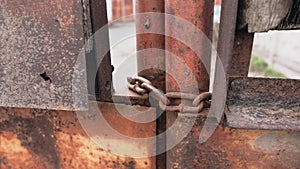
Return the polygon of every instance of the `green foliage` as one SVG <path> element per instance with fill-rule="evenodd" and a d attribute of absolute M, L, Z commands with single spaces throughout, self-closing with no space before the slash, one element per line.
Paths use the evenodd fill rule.
<path fill-rule="evenodd" d="M 257 56 L 253 55 L 252 56 L 251 58 L 250 69 L 257 72 L 262 75 L 266 77 L 271 77 L 282 78 L 286 78 L 286 76 L 280 72 L 277 71 L 269 67 L 269 65 L 261 58 Z"/>

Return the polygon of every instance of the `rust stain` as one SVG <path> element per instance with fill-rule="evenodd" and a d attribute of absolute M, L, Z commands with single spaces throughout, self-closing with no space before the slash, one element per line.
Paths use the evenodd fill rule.
<path fill-rule="evenodd" d="M 174 149 L 181 150 L 179 156 L 175 150 L 169 154 L 172 160 L 169 164 L 168 168 L 176 168 L 180 169 L 193 168 L 243 168 L 247 169 L 266 168 L 277 168 L 275 169 L 290 168 L 297 169 L 300 164 L 299 157 L 300 159 L 300 151 L 299 132 L 278 131 L 272 132 L 260 130 L 251 130 L 231 129 L 220 124 L 211 137 L 206 142 L 201 144 L 198 142 L 200 133 L 205 131 L 201 131 L 203 125 L 206 118 L 205 116 L 199 116 L 192 130 L 186 138 L 179 143 Z"/>
<path fill-rule="evenodd" d="M 50 168 L 101 168 L 124 169 L 150 169 L 155 168 L 155 158 L 135 158 L 118 156 L 101 148 L 95 143 L 91 139 L 85 132 L 79 123 L 76 112 L 33 109 L 7 108 L 0 108 L 0 117 L 7 115 L 5 119 L 0 119 L 0 168 Z M 138 124 L 128 124 L 116 114 L 105 116 L 110 121 L 123 121 L 125 126 L 134 126 L 138 129 Z M 126 147 L 130 145 L 121 139 L 111 143 L 112 147 L 119 145 Z M 114 112 L 113 106 L 105 104 L 101 106 L 109 113 Z M 131 129 L 132 133 L 137 132 L 134 136 L 139 137 L 139 134 L 145 134 L 145 132 Z M 151 134 L 154 131 L 149 130 Z M 147 126 L 144 127 L 146 131 Z M 152 124 L 150 126 L 156 126 Z M 148 133 L 148 136 L 152 135 Z M 114 124 L 119 126 L 117 123 Z"/>

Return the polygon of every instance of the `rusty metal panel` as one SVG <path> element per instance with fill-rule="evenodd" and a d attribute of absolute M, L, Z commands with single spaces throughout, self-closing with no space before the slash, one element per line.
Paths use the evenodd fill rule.
<path fill-rule="evenodd" d="M 91 136 L 86 134 L 86 130 L 81 125 L 82 121 L 78 120 L 83 116 L 76 115 L 76 112 L 33 109 L 9 108 L 0 108 L 0 168 L 60 168 L 64 169 L 75 168 L 101 168 L 124 169 L 155 169 L 155 157 L 145 158 L 135 158 L 116 155 L 112 151 L 106 150 L 98 145 Z M 102 114 L 112 127 L 124 135 L 134 137 L 141 138 L 155 136 L 155 122 L 145 123 L 135 123 L 125 118 L 119 114 L 115 106 L 121 106 L 122 110 L 130 114 L 135 114 L 134 109 L 145 111 L 151 114 L 155 114 L 155 108 L 139 107 L 103 103 L 99 103 L 99 108 Z M 126 139 L 122 140 L 116 140 L 110 139 L 110 145 L 111 149 L 118 148 L 122 148 L 132 152 L 147 148 L 154 150 L 146 145 L 134 145 L 134 143 L 128 143 Z M 97 129 L 102 129 L 103 124 L 99 124 Z M 89 116 L 88 119 L 93 119 L 95 116 Z M 90 112 L 84 112 L 86 116 Z M 108 141 L 103 139 L 102 141 Z"/>
<path fill-rule="evenodd" d="M 228 109 L 226 112 L 226 117 L 228 125 L 235 128 L 258 129 L 295 130 L 300 130 L 300 80 L 284 79 L 245 78 L 231 78 L 227 99 L 227 105 Z"/>
<path fill-rule="evenodd" d="M 1 5 L 0 10 L 0 38 L 1 36 L 0 51 L 0 106 L 27 107 L 36 108 L 59 109 L 69 110 L 86 108 L 86 96 L 82 95 L 77 102 L 73 100 L 72 92 L 77 92 L 80 96 L 86 87 L 85 73 L 81 71 L 85 69 L 85 65 L 78 65 L 77 70 L 74 67 L 84 43 L 82 16 L 82 5 L 80 1 L 74 0 L 69 1 L 57 0 L 41 0 L 37 1 L 31 0 L 0 0 Z M 79 85 L 72 88 L 72 84 L 75 79 L 80 79 Z M 74 78 L 73 75 L 79 75 Z"/>
<path fill-rule="evenodd" d="M 300 162 L 300 141 L 299 143 L 300 136 L 300 132 L 274 131 L 250 130 L 233 129 L 219 125 L 214 132 L 214 133 L 205 143 L 199 143 L 199 135 L 204 132 L 203 127 L 203 122 L 209 120 L 204 116 L 199 116 L 196 121 L 192 130 L 174 149 L 185 150 L 179 152 L 173 151 L 167 152 L 170 154 L 177 157 L 170 163 L 168 168 L 177 169 L 195 169 L 220 168 L 224 169 L 237 168 L 287 168 L 285 169 L 291 168 L 295 169 L 299 168 Z M 183 126 L 187 122 L 182 121 Z"/>

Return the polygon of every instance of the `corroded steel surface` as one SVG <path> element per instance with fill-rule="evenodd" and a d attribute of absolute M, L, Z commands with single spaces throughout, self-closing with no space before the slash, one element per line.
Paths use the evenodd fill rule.
<path fill-rule="evenodd" d="M 189 32 L 185 29 L 186 25 L 182 25 L 183 23 L 178 20 L 167 17 L 166 24 L 166 32 L 172 32 L 172 34 L 186 34 L 186 36 L 182 35 L 187 39 L 175 39 L 171 37 L 166 37 L 166 50 L 177 56 L 176 58 L 170 54 L 166 54 L 166 71 L 176 74 L 183 81 L 180 81 L 184 87 L 189 88 L 191 81 L 195 80 L 198 84 L 199 91 L 208 91 L 209 87 L 209 78 L 208 71 L 210 70 L 210 66 L 208 63 L 206 69 L 203 63 L 205 61 L 210 64 L 210 51 L 211 49 L 207 46 L 210 44 L 203 44 L 203 39 L 208 38 L 210 41 L 212 38 L 212 29 L 213 7 L 213 1 L 191 1 L 171 0 L 167 0 L 165 9 L 166 13 L 178 17 L 182 18 L 191 23 L 201 30 L 206 37 L 198 37 L 193 36 L 193 32 Z M 172 78 L 167 76 L 167 80 L 166 84 L 169 91 L 179 91 L 178 85 L 176 83 Z M 192 42 L 192 44 L 198 43 L 201 56 L 197 56 L 196 51 L 191 50 L 192 47 L 185 44 L 181 41 Z M 190 69 L 192 73 L 188 74 L 185 69 L 186 65 Z M 180 91 L 183 92 L 189 92 L 187 91 Z"/>
<path fill-rule="evenodd" d="M 0 10 L 0 38 L 1 36 L 0 51 L 0 106 L 26 107 L 37 108 L 62 109 L 66 110 L 79 109 L 84 109 L 86 105 L 80 101 L 86 102 L 87 98 L 83 95 L 78 102 L 74 102 L 72 96 L 72 80 L 80 79 L 79 85 L 73 89 L 73 92 L 83 92 L 86 87 L 85 72 L 81 72 L 85 69 L 85 65 L 78 65 L 79 70 L 74 70 L 74 66 L 84 42 L 82 19 L 82 5 L 80 1 L 74 0 L 69 1 L 57 0 L 41 0 L 37 1 L 29 0 L 0 0 L 1 7 Z M 74 72 L 79 76 L 73 77 Z M 43 73 L 47 76 L 42 77 Z"/>
<path fill-rule="evenodd" d="M 209 90 L 209 77 L 208 73 L 210 69 L 210 53 L 211 49 L 210 44 L 205 44 L 205 38 L 212 40 L 213 6 L 213 1 L 198 1 L 166 0 L 165 10 L 167 14 L 176 16 L 177 18 L 167 17 L 165 27 L 167 33 L 180 35 L 185 39 L 176 39 L 172 37 L 166 37 L 166 51 L 169 51 L 166 55 L 166 92 L 183 92 L 197 94 L 200 92 L 205 92 Z M 194 158 L 190 155 L 196 150 L 192 150 L 180 144 L 166 152 L 166 168 L 186 168 L 186 164 L 190 168 L 198 168 L 202 165 L 195 165 L 190 162 L 185 160 L 187 158 Z M 203 35 L 195 36 L 198 32 L 188 31 L 189 28 L 180 21 L 180 17 L 192 24 L 201 31 L 202 31 Z M 167 129 L 172 126 L 177 116 L 174 112 L 166 112 L 166 123 Z M 191 42 L 191 44 L 197 46 L 197 51 L 192 50 L 193 46 L 189 46 L 182 42 Z M 198 145 L 190 141 L 189 146 L 196 146 Z M 200 52 L 200 56 L 197 56 L 196 52 Z M 191 123 L 188 120 L 187 123 Z M 173 138 L 167 138 L 168 140 Z M 182 125 L 184 125 L 183 121 Z"/>
<path fill-rule="evenodd" d="M 91 53 L 87 54 L 87 62 L 88 67 L 87 68 L 89 80 L 89 93 L 93 95 L 95 94 L 97 100 L 102 101 L 110 101 L 112 96 L 112 75 L 113 67 L 111 64 L 110 48 L 108 26 L 108 20 L 107 15 L 106 0 L 90 0 L 91 16 L 91 22 L 93 37 L 93 49 Z M 95 78 L 94 73 L 97 73 Z M 90 88 L 95 86 L 95 89 Z"/>
<path fill-rule="evenodd" d="M 165 30 L 165 19 L 163 14 L 157 17 L 158 13 L 165 13 L 165 0 L 137 0 L 136 3 L 136 34 L 137 45 L 137 61 L 138 75 L 144 77 L 148 79 L 152 82 L 154 86 L 163 91 L 165 91 L 165 38 L 164 34 Z M 157 134 L 162 133 L 165 129 L 165 114 L 163 113 L 157 120 Z M 161 154 L 156 157 L 157 162 L 155 167 L 158 169 L 163 169 L 165 165 L 165 155 Z M 165 146 L 165 140 L 157 141 L 157 142 L 157 146 L 161 148 Z M 155 34 L 152 32 L 160 32 L 160 34 Z"/>
<path fill-rule="evenodd" d="M 284 79 L 275 79 L 253 78 L 243 78 L 231 78 L 230 83 L 227 100 L 227 106 L 226 117 L 228 125 L 235 128 L 258 129 L 273 129 L 300 130 L 300 80 Z"/>
<path fill-rule="evenodd" d="M 254 33 L 249 33 L 245 30 L 237 30 L 235 34 L 234 45 L 232 53 L 232 57 L 231 64 L 228 74 L 231 76 L 248 76 L 249 68 L 251 57 L 252 50 L 254 37 Z"/>
<path fill-rule="evenodd" d="M 118 156 L 98 146 L 85 132 L 79 122 L 75 112 L 47 110 L 31 109 L 5 108 L 0 108 L 0 168 L 55 168 L 103 168 L 126 169 L 151 169 L 155 168 L 155 158 L 135 158 Z M 101 103 L 99 107 L 102 113 L 111 126 L 123 134 L 132 137 L 150 137 L 155 135 L 155 122 L 141 124 L 132 122 L 119 115 L 113 104 Z M 138 151 L 138 145 L 133 145 L 123 140 L 110 140 L 110 148 L 119 147 L 123 148 L 127 151 Z M 139 109 L 151 111 L 155 114 L 155 109 L 139 107 Z M 132 106 L 129 110 L 123 104 L 122 109 L 132 111 Z"/>
<path fill-rule="evenodd" d="M 232 51 L 234 46 L 234 42 L 236 26 L 236 20 L 238 8 L 238 1 L 224 0 L 222 2 L 221 17 L 219 29 L 218 46 L 216 47 L 218 47 L 217 51 L 221 61 L 222 61 L 222 65 L 226 73 L 227 73 L 230 68 L 232 57 Z"/>
<path fill-rule="evenodd" d="M 284 168 L 288 169 L 289 168 L 297 169 L 300 165 L 300 141 L 299 143 L 300 136 L 300 132 L 274 131 L 250 130 L 232 129 L 219 125 L 212 136 L 204 143 L 199 144 L 199 134 L 206 131 L 201 130 L 203 125 L 203 121 L 208 120 L 205 116 L 199 116 L 192 130 L 185 139 L 182 140 L 174 149 L 183 150 L 179 152 L 175 151 L 168 152 L 168 156 L 177 156 L 169 164 L 168 168 L 173 169 L 194 169 L 220 168 L 224 169 L 229 168 L 244 168 L 248 169 L 265 168 L 277 168 L 279 169 Z M 186 117 L 182 124 L 193 122 Z"/>
<path fill-rule="evenodd" d="M 142 51 L 137 53 L 138 71 L 139 76 L 143 76 L 153 82 L 155 86 L 164 91 L 165 89 L 165 51 L 164 53 L 165 45 L 165 36 L 163 35 L 165 27 L 164 17 L 159 19 L 155 18 L 154 19 L 155 13 L 164 13 L 164 0 L 140 0 L 136 2 L 136 28 L 137 37 L 136 35 L 137 42 L 137 51 Z M 155 34 L 150 32 L 161 32 L 163 34 Z M 142 33 L 144 32 L 149 32 L 151 33 Z M 162 50 L 156 50 L 160 48 Z M 138 14 L 145 13 L 142 15 Z"/>
<path fill-rule="evenodd" d="M 248 33 L 246 29 L 236 30 L 236 26 L 238 6 L 238 1 L 223 0 L 222 4 L 221 17 L 218 41 L 218 54 L 222 63 L 222 65 L 225 71 L 227 76 L 248 76 L 248 72 L 250 63 L 254 36 L 254 33 Z M 217 83 L 219 83 L 217 78 Z M 219 68 L 215 68 L 218 70 Z"/>

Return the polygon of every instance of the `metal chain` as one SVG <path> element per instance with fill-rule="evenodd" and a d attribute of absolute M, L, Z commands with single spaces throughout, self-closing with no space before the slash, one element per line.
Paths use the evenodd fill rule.
<path fill-rule="evenodd" d="M 187 93 L 175 92 L 170 92 L 165 94 L 160 90 L 154 87 L 150 81 L 144 78 L 139 76 L 134 76 L 136 77 L 129 77 L 127 78 L 128 84 L 128 88 L 138 94 L 149 97 L 149 95 L 154 98 L 159 102 L 159 106 L 161 110 L 167 111 L 171 111 L 189 113 L 198 113 L 202 111 L 205 107 L 210 107 L 210 102 L 212 95 L 210 92 L 205 92 L 198 95 L 191 94 Z M 189 100 L 193 102 L 192 103 L 191 106 L 182 104 L 182 103 L 178 105 L 171 105 L 171 100 L 175 100 L 177 99 Z"/>

